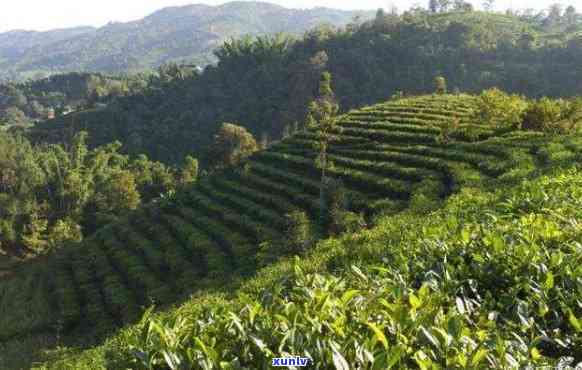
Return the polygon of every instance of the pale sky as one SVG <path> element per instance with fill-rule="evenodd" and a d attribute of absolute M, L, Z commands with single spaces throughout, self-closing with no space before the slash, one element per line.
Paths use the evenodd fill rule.
<path fill-rule="evenodd" d="M 0 32 L 16 29 L 41 30 L 72 27 L 82 25 L 102 26 L 110 21 L 127 21 L 139 19 L 159 9 L 170 6 L 200 3 L 215 5 L 227 2 L 218 0 L 54 0 L 0 0 Z M 407 9 L 416 4 L 426 7 L 428 0 L 267 0 L 289 8 L 311 8 L 315 6 L 321 6 L 345 9 L 377 9 L 381 7 L 390 8 L 393 4 L 401 11 Z M 582 0 L 495 0 L 496 8 L 500 10 L 504 10 L 510 7 L 516 9 L 534 8 L 538 9 L 547 8 L 550 4 L 555 3 L 579 5 L 582 9 Z M 477 7 L 481 6 L 483 0 L 470 0 Z"/>

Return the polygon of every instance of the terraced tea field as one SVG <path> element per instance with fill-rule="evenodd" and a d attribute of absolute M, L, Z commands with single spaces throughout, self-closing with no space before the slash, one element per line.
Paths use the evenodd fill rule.
<path fill-rule="evenodd" d="M 31 334 L 79 332 L 90 329 L 103 333 L 137 319 L 146 306 L 176 303 L 216 277 L 226 278 L 254 272 L 260 243 L 270 242 L 274 247 L 285 232 L 285 213 L 297 209 L 303 210 L 318 225 L 320 172 L 314 164 L 314 132 L 303 131 L 255 155 L 240 169 L 204 179 L 189 191 L 178 194 L 175 200 L 152 204 L 132 214 L 123 222 L 105 227 L 81 245 L 64 248 L 43 270 L 33 274 L 0 281 L 0 341 L 6 341 Z M 471 120 L 473 96 L 425 96 L 384 103 L 350 112 L 342 117 L 330 153 L 334 165 L 329 174 L 342 181 L 348 192 L 352 210 L 364 213 L 370 221 L 377 213 L 394 212 L 416 205 L 419 197 L 436 201 L 446 198 L 462 186 L 470 186 L 505 176 L 520 166 L 534 166 L 538 160 L 535 155 L 536 134 L 502 134 Z M 324 226 L 316 229 L 319 237 L 325 237 Z M 452 125 L 457 125 L 448 136 L 442 132 Z"/>

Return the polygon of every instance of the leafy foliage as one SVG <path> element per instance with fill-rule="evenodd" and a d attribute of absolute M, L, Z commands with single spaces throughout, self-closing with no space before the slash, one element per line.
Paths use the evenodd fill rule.
<path fill-rule="evenodd" d="M 180 174 L 180 183 L 183 185 L 188 185 L 192 184 L 196 182 L 199 176 L 199 161 L 191 156 L 187 156 L 185 159 L 185 162 Z"/>
<path fill-rule="evenodd" d="M 478 102 L 478 106 L 476 112 L 476 119 L 487 123 L 494 127 L 499 128 L 509 127 L 510 128 L 516 128 L 520 127 L 523 121 L 523 115 L 527 108 L 527 102 L 523 97 L 516 95 L 509 95 L 498 89 L 494 88 L 483 92 L 480 96 Z"/>
<path fill-rule="evenodd" d="M 507 94 L 497 89 L 483 91 L 478 100 L 477 108 L 474 114 L 475 119 L 482 120 L 499 129 L 520 128 L 527 130 L 562 132 L 576 132 L 582 119 L 580 100 L 575 98 L 568 100 L 543 98 L 529 100 L 520 96 Z M 455 126 L 459 127 L 457 122 Z"/>
<path fill-rule="evenodd" d="M 285 250 L 287 254 L 293 255 L 305 252 L 309 249 L 313 241 L 313 233 L 310 220 L 305 212 L 299 211 L 294 211 L 286 215 L 286 243 Z"/>
<path fill-rule="evenodd" d="M 119 153 L 120 144 L 116 143 L 90 150 L 86 146 L 86 133 L 82 132 L 73 138 L 72 145 L 68 148 L 61 146 L 33 146 L 24 138 L 0 132 L 0 229 L 0 248 L 10 255 L 24 257 L 30 254 L 34 255 L 43 254 L 62 245 L 67 241 L 78 241 L 119 216 L 138 207 L 141 203 L 149 201 L 184 184 L 189 184 L 195 177 L 195 160 L 189 158 L 189 167 L 182 170 L 182 174 L 159 163 L 149 161 L 145 156 L 132 160 L 127 156 Z"/>
<path fill-rule="evenodd" d="M 542 99 L 532 102 L 525 113 L 524 117 L 523 128 L 533 130 L 548 131 L 552 129 L 554 125 L 562 120 L 563 112 L 566 111 L 566 102 L 561 100 L 553 101 L 547 98 L 542 98 Z"/>
<path fill-rule="evenodd" d="M 259 148 L 257 143 L 253 136 L 243 127 L 228 123 L 223 123 L 220 129 L 216 135 L 212 150 L 211 149 L 214 165 L 219 168 L 226 167 L 231 167 L 235 166 L 258 150 Z"/>

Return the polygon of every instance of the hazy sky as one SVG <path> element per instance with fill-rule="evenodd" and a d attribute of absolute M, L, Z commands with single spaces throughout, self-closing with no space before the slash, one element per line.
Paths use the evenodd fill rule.
<path fill-rule="evenodd" d="M 0 0 L 0 32 L 15 29 L 42 30 L 83 25 L 101 26 L 110 21 L 127 21 L 141 18 L 163 7 L 196 3 L 203 3 L 215 5 L 227 2 L 219 0 L 57 0 Z M 310 8 L 316 6 L 322 6 L 346 9 L 376 9 L 380 7 L 388 8 L 392 5 L 397 6 L 400 10 L 404 10 L 415 4 L 426 6 L 427 0 L 267 0 L 291 8 Z M 582 0 L 496 0 L 496 8 L 503 9 L 510 7 L 518 9 L 529 8 L 545 8 L 553 3 L 570 4 L 576 4 Z M 481 6 L 482 0 L 472 0 L 473 5 Z"/>

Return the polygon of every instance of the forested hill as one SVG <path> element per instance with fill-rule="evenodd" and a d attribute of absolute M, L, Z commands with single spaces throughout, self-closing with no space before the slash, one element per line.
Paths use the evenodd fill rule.
<path fill-rule="evenodd" d="M 302 40 L 293 42 L 283 37 L 262 38 L 254 42 L 247 39 L 227 43 L 217 50 L 218 66 L 207 69 L 202 75 L 163 71 L 160 83 L 151 85 L 146 93 L 120 99 L 106 110 L 87 111 L 39 126 L 34 135 L 37 141 L 57 141 L 78 129 L 89 131 L 92 144 L 103 144 L 116 140 L 122 141 L 127 151 L 134 154 L 147 153 L 150 158 L 170 163 L 179 162 L 187 153 L 204 160 L 213 137 L 222 122 L 233 122 L 249 128 L 256 138 L 278 138 L 297 122 L 304 122 L 306 104 L 312 99 L 320 72 L 326 68 L 334 76 L 336 93 L 344 110 L 384 100 L 399 91 L 409 94 L 432 92 L 435 75 L 444 75 L 450 91 L 476 92 L 495 86 L 508 91 L 533 96 L 570 96 L 582 93 L 582 43 L 580 15 L 519 15 L 461 11 L 434 14 L 422 9 L 415 9 L 398 16 L 379 13 L 373 21 L 349 25 L 339 32 L 320 27 L 308 32 Z"/>
<path fill-rule="evenodd" d="M 116 97 L 135 94 L 143 90 L 148 85 L 148 75 L 143 74 L 127 76 L 120 76 L 106 75 L 99 73 L 73 73 L 54 75 L 47 78 L 17 83 L 0 84 L 0 130 L 20 130 L 29 126 L 35 122 L 41 121 L 53 116 L 65 115 L 73 111 L 85 109 L 97 105 L 103 105 Z"/>
<path fill-rule="evenodd" d="M 185 60 L 203 65 L 213 60 L 212 50 L 226 39 L 247 34 L 253 35 L 282 32 L 300 34 L 319 23 L 328 23 L 339 26 L 347 24 L 355 16 L 373 17 L 373 13 L 343 11 L 323 8 L 308 10 L 288 9 L 267 3 L 253 2 L 233 2 L 219 6 L 195 5 L 163 9 L 141 20 L 125 23 L 111 23 L 99 29 L 89 27 L 45 32 L 31 32 L 19 31 L 0 34 L 0 78 L 24 78 L 61 72 L 83 71 L 115 73 L 139 71 L 157 67 L 165 62 Z"/>

